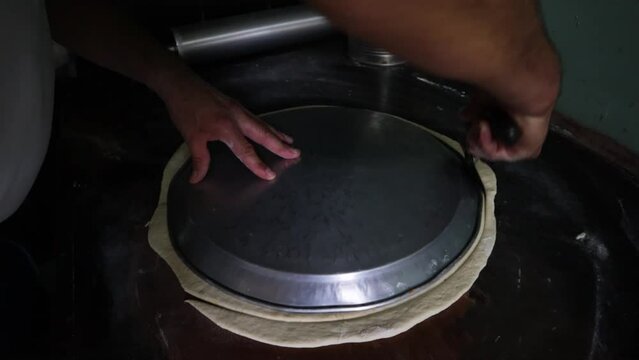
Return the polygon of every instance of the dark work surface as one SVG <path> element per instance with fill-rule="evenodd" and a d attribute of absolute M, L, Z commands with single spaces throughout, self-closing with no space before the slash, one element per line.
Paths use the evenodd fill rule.
<path fill-rule="evenodd" d="M 183 302 L 186 297 L 167 265 L 148 248 L 146 226 L 157 200 L 162 169 L 181 141 L 172 127 L 162 104 L 142 87 L 101 71 L 84 72 L 79 79 L 57 84 L 56 124 L 48 158 L 30 197 L 17 214 L 0 226 L 0 237 L 24 244 L 37 262 L 46 295 L 39 336 L 29 346 L 31 358 L 120 359 L 506 359 L 639 359 L 639 275 L 638 260 L 639 232 L 639 188 L 636 180 L 562 137 L 551 133 L 540 159 L 516 164 L 492 164 L 499 182 L 496 203 L 498 238 L 491 259 L 471 291 L 451 308 L 397 337 L 364 344 L 349 344 L 316 349 L 286 349 L 261 344 L 232 334 L 214 325 Z M 376 69 L 352 65 L 343 55 L 341 42 L 327 42 L 292 51 L 200 69 L 205 77 L 257 113 L 293 106 L 313 104 L 333 104 L 368 108 L 395 114 L 455 137 L 461 135 L 461 126 L 455 118 L 461 99 L 450 90 L 429 86 L 408 69 Z"/>

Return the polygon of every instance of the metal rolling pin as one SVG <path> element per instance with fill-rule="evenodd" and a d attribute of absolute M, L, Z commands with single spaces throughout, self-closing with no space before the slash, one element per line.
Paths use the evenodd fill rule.
<path fill-rule="evenodd" d="M 307 6 L 301 5 L 246 14 L 195 24 L 180 27 L 172 29 L 175 41 L 174 49 L 187 61 L 195 61 L 214 60 L 251 54 L 279 47 L 317 39 L 330 34 L 334 31 L 329 21 L 322 15 Z"/>

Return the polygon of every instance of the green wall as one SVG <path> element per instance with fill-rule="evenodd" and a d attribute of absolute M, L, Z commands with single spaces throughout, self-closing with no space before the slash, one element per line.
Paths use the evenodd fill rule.
<path fill-rule="evenodd" d="M 578 121 L 584 125 L 609 135 L 635 152 L 639 154 L 639 0 L 541 0 L 542 6 L 547 28 L 561 55 L 564 71 L 562 93 L 557 107 L 559 111 Z"/>

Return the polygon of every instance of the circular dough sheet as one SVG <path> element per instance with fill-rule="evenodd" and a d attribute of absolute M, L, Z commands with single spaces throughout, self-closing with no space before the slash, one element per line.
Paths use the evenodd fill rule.
<path fill-rule="evenodd" d="M 430 282 L 402 296 L 396 301 L 367 310 L 317 313 L 288 312 L 272 307 L 266 306 L 233 294 L 196 274 L 182 260 L 174 248 L 170 239 L 167 221 L 167 197 L 171 180 L 189 158 L 188 148 L 183 144 L 167 163 L 164 172 L 158 206 L 149 224 L 149 242 L 152 248 L 168 263 L 185 291 L 199 300 L 186 301 L 220 327 L 254 340 L 274 345 L 290 347 L 317 347 L 343 343 L 365 342 L 394 336 L 407 330 L 450 306 L 469 290 L 486 264 L 495 242 L 496 224 L 494 213 L 494 200 L 496 193 L 496 180 L 494 172 L 484 162 L 476 161 L 475 166 L 484 187 L 484 205 L 478 232 L 476 237 L 460 259 Z M 457 142 L 421 126 L 411 123 L 434 135 L 462 155 L 462 148 Z"/>

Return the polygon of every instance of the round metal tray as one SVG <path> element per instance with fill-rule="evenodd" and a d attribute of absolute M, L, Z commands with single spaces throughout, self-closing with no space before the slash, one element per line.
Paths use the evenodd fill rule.
<path fill-rule="evenodd" d="M 274 181 L 260 180 L 247 170 L 224 145 L 211 143 L 212 161 L 210 170 L 204 181 L 195 185 L 187 183 L 192 166 L 187 163 L 174 177 L 169 191 L 168 206 L 168 222 L 172 241 L 185 262 L 194 270 L 215 283 L 238 294 L 273 306 L 291 309 L 334 309 L 367 306 L 383 303 L 428 282 L 456 260 L 474 237 L 482 204 L 482 190 L 474 170 L 466 166 L 461 156 L 422 128 L 400 118 L 368 110 L 334 107 L 304 107 L 265 114 L 262 119 L 295 138 L 295 145 L 303 150 L 299 160 L 283 160 L 263 149 L 258 149 L 259 156 L 279 174 Z"/>

